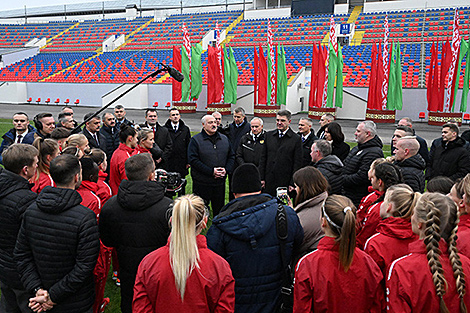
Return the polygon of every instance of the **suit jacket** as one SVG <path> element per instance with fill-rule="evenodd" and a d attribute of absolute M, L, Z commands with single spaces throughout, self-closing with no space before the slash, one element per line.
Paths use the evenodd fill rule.
<path fill-rule="evenodd" d="M 263 149 L 259 167 L 261 176 L 261 180 L 265 180 L 265 192 L 275 196 L 277 187 L 286 187 L 293 184 L 292 177 L 294 172 L 301 168 L 302 164 L 302 143 L 299 135 L 296 134 L 289 128 L 285 135 L 281 138 L 279 138 L 279 133 L 277 129 L 266 133 L 264 149 Z"/>
<path fill-rule="evenodd" d="M 95 132 L 98 137 L 99 144 L 97 142 L 90 132 L 86 128 L 83 128 L 82 132 L 88 140 L 90 149 L 91 148 L 99 148 L 105 152 L 109 151 L 107 149 L 107 141 L 104 135 L 99 132 Z"/>
<path fill-rule="evenodd" d="M 154 141 L 160 148 L 163 152 L 162 157 L 162 162 L 160 162 L 158 167 L 167 170 L 168 161 L 171 155 L 173 148 L 173 143 L 169 132 L 167 128 L 161 126 L 157 123 L 155 127 L 156 128 Z M 140 124 L 141 127 L 146 128 L 153 129 L 147 123 Z"/>

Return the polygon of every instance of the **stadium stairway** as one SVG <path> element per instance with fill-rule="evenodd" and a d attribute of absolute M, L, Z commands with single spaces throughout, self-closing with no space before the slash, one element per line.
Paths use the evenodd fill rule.
<path fill-rule="evenodd" d="M 226 44 L 227 44 L 231 41 L 230 40 L 234 38 L 236 36 L 229 36 L 228 34 L 242 19 L 243 21 L 244 14 L 242 13 L 239 17 L 232 22 L 226 29 L 226 35 L 227 33 L 225 40 L 221 43 Z"/>
<path fill-rule="evenodd" d="M 56 76 L 64 72 L 68 71 L 81 65 L 82 64 L 91 60 L 102 54 L 104 52 L 100 52 L 90 57 L 72 65 L 66 68 L 52 74 L 38 81 L 41 82 L 46 82 Z"/>
<path fill-rule="evenodd" d="M 153 18 L 151 19 L 142 25 L 138 28 L 133 31 L 129 34 L 125 36 L 125 42 L 119 47 L 113 50 L 114 52 L 119 51 L 123 48 L 128 44 L 134 40 L 134 38 L 130 38 L 148 26 L 153 20 Z"/>
<path fill-rule="evenodd" d="M 51 44 L 52 44 L 53 40 L 63 35 L 79 25 L 81 23 L 79 22 L 76 23 L 70 27 L 66 29 L 52 37 L 48 39 L 47 39 L 46 43 L 47 44 L 40 48 L 40 50 L 42 50 L 46 48 Z"/>

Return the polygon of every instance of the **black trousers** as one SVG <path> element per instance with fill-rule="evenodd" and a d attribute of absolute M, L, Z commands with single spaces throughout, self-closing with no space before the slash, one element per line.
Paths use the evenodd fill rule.
<path fill-rule="evenodd" d="M 204 201 L 207 207 L 210 202 L 212 209 L 213 217 L 217 216 L 225 203 L 225 180 L 223 185 L 216 185 L 204 184 L 193 181 L 193 193 L 201 197 Z"/>

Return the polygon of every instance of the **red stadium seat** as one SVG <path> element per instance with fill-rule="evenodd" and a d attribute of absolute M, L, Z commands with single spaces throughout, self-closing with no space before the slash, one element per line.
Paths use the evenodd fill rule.
<path fill-rule="evenodd" d="M 153 107 L 158 107 L 158 101 L 156 101 L 153 105 Z"/>
<path fill-rule="evenodd" d="M 64 102 L 65 104 L 69 104 L 70 100 L 68 99 L 67 98 Z"/>
<path fill-rule="evenodd" d="M 170 108 L 171 107 L 171 103 L 169 102 L 168 101 L 165 107 L 166 108 Z"/>
<path fill-rule="evenodd" d="M 30 96 L 27 100 L 28 103 L 32 102 L 32 98 Z"/>
<path fill-rule="evenodd" d="M 467 124 L 470 120 L 470 114 L 468 113 L 464 113 L 463 118 L 464 122 L 467 122 Z"/>
<path fill-rule="evenodd" d="M 80 103 L 79 99 L 76 99 L 74 103 L 76 105 L 78 105 Z"/>
<path fill-rule="evenodd" d="M 422 120 L 426 117 L 425 112 L 419 112 L 419 118 Z"/>
<path fill-rule="evenodd" d="M 58 97 L 54 102 L 55 104 L 59 104 L 60 103 L 60 99 Z"/>
<path fill-rule="evenodd" d="M 45 101 L 46 104 L 49 104 L 50 102 L 50 98 L 47 98 Z"/>

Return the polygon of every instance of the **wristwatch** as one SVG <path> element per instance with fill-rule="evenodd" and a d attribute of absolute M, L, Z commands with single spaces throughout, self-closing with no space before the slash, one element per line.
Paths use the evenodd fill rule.
<path fill-rule="evenodd" d="M 43 287 L 38 287 L 34 289 L 34 294 L 36 294 L 39 290 L 43 289 Z"/>

